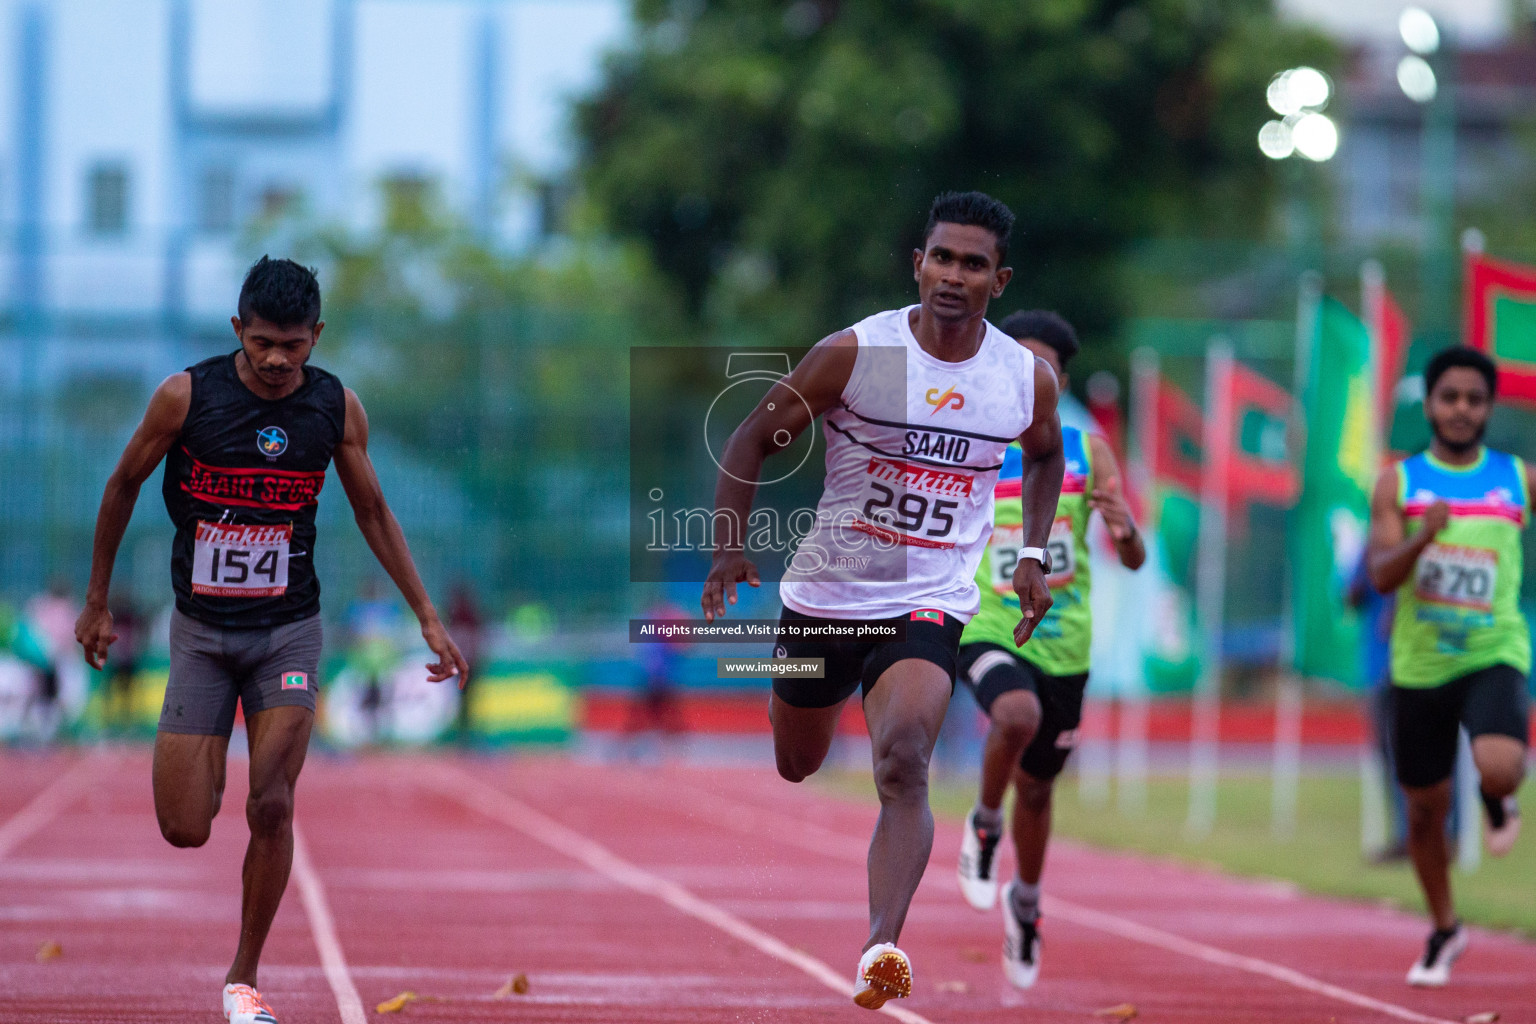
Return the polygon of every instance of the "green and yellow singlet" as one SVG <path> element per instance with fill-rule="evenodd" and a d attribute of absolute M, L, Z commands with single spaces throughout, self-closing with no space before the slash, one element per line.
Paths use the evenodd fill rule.
<path fill-rule="evenodd" d="M 1398 503 L 1410 532 L 1417 530 L 1428 507 L 1439 499 L 1451 508 L 1447 525 L 1421 553 L 1409 578 L 1399 586 L 1392 632 L 1392 681 L 1401 687 L 1430 688 L 1496 664 L 1506 664 L 1528 674 L 1531 667 L 1531 644 L 1527 625 L 1519 607 L 1523 557 L 1520 535 L 1528 520 L 1529 498 L 1523 461 L 1514 455 L 1484 448 L 1474 464 L 1460 468 L 1440 462 L 1427 451 L 1406 459 L 1398 467 Z"/>
<path fill-rule="evenodd" d="M 1048 547 L 1053 568 L 1047 579 L 1054 603 L 1019 654 L 1049 675 L 1071 675 L 1088 672 L 1091 646 L 1090 572 L 1086 539 L 1090 509 L 1086 499 L 1092 487 L 1093 473 L 1088 439 L 1078 428 L 1062 427 L 1066 467 Z M 976 576 L 981 593 L 980 609 L 967 625 L 961 643 L 991 642 L 1014 651 L 1013 631 L 1021 616 L 1020 603 L 1011 583 L 1019 549 L 1025 545 L 1022 535 L 1022 451 L 1016 443 L 1008 448 L 995 490 L 994 531 Z"/>

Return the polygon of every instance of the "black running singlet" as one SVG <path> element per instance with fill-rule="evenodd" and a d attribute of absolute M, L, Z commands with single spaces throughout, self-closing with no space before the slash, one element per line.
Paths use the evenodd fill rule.
<path fill-rule="evenodd" d="M 176 528 L 172 557 L 172 576 L 178 610 L 195 619 L 226 628 L 276 626 L 312 616 L 319 611 L 319 585 L 313 561 L 317 499 L 335 448 L 342 441 L 345 423 L 345 392 L 339 380 L 328 372 L 306 364 L 302 386 L 285 398 L 270 401 L 254 394 L 238 377 L 234 354 L 210 358 L 191 367 L 191 400 L 182 432 L 168 454 L 162 490 L 167 510 Z"/>

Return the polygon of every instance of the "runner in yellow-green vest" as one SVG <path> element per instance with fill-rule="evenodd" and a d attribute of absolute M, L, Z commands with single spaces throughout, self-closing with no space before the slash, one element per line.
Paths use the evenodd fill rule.
<path fill-rule="evenodd" d="M 1087 542 L 1089 516 L 1095 509 L 1102 515 L 1123 565 L 1136 570 L 1145 560 L 1145 547 L 1122 493 L 1119 471 L 1107 442 L 1066 425 L 1062 429 L 1066 468 L 1048 548 L 1052 606 L 1022 650 L 1013 638 L 1021 608 L 1009 582 L 1021 546 L 1020 455 L 1016 447 L 1007 451 L 996 489 L 993 534 L 977 575 L 982 604 L 961 635 L 960 676 L 990 718 L 977 803 L 966 820 L 958 868 L 961 891 L 977 910 L 990 910 L 998 895 L 994 856 L 1003 834 L 1002 801 L 1011 780 L 1016 790 L 1012 827 L 1018 872 L 1005 891 L 1003 968 L 1011 983 L 1023 989 L 1034 985 L 1040 966 L 1039 911 L 1040 880 L 1050 831 L 1052 786 L 1075 744 L 1087 678 L 1091 640 L 1090 581 Z M 1055 313 L 1038 310 L 1012 313 L 999 327 L 1051 366 L 1065 391 L 1068 364 L 1080 347 L 1072 326 Z"/>
<path fill-rule="evenodd" d="M 1468 940 L 1452 906 L 1444 828 L 1450 804 L 1460 725 L 1468 730 L 1487 817 L 1486 845 L 1495 856 L 1509 852 L 1520 829 L 1515 792 L 1523 778 L 1528 738 L 1531 639 L 1518 603 L 1522 576 L 1521 534 L 1530 516 L 1530 474 L 1520 457 L 1487 448 L 1482 442 L 1496 391 L 1497 370 L 1486 354 L 1455 346 L 1433 356 L 1425 371 L 1425 411 L 1433 436 L 1430 448 L 1380 473 L 1373 495 L 1367 571 L 1381 593 L 1396 592 L 1397 603 L 1391 638 L 1391 671 L 1396 765 L 1409 807 L 1409 851 L 1434 924 L 1424 955 L 1407 972 L 1409 985 L 1443 986 Z"/>

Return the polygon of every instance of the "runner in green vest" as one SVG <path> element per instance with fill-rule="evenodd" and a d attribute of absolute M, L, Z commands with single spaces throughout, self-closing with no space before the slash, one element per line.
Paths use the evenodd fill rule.
<path fill-rule="evenodd" d="M 1372 583 L 1381 593 L 1397 592 L 1391 643 L 1396 773 L 1409 801 L 1409 851 L 1434 924 L 1423 957 L 1414 963 L 1406 979 L 1414 986 L 1443 986 L 1468 940 L 1452 904 L 1445 833 L 1460 726 L 1468 730 L 1487 817 L 1486 845 L 1496 857 L 1510 851 L 1520 828 L 1515 792 L 1523 778 L 1528 739 L 1531 639 L 1518 603 L 1522 576 L 1521 533 L 1529 518 L 1531 473 L 1520 457 L 1486 448 L 1482 442 L 1496 392 L 1497 370 L 1486 354 L 1457 346 L 1434 355 L 1425 371 L 1425 413 L 1434 436 L 1428 449 L 1380 473 L 1373 493 L 1368 565 Z"/>
<path fill-rule="evenodd" d="M 1091 620 L 1087 529 L 1090 513 L 1098 509 L 1112 537 L 1122 564 L 1136 570 L 1145 560 L 1144 544 L 1122 493 L 1119 471 L 1109 445 L 1101 438 L 1064 426 L 1065 473 L 1049 544 L 1048 580 L 1053 604 L 1022 651 L 1013 639 L 1021 609 L 1009 583 L 1021 540 L 1020 456 L 1016 446 L 1008 449 L 995 492 L 994 531 L 977 575 L 982 605 L 961 636 L 960 675 L 990 719 L 977 803 L 966 820 L 958 868 L 961 891 L 974 908 L 988 911 L 997 901 L 995 853 L 1003 834 L 1002 801 L 1011 780 L 1016 792 L 1012 825 L 1018 873 L 1008 886 L 1004 898 L 1004 970 L 1015 987 L 1032 987 L 1040 967 L 1039 910 L 1040 881 L 1050 832 L 1052 787 L 1075 743 L 1089 667 Z M 1067 380 L 1066 366 L 1080 347 L 1072 326 L 1057 314 L 1036 309 L 1012 314 L 999 326 L 1054 369 L 1064 392 Z"/>

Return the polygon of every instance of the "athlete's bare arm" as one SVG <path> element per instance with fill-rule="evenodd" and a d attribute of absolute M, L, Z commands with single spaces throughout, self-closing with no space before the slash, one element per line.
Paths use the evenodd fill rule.
<path fill-rule="evenodd" d="M 1411 536 L 1407 536 L 1405 518 L 1397 503 L 1398 471 L 1396 467 L 1388 467 L 1379 474 L 1373 492 L 1371 504 L 1371 521 L 1367 557 L 1367 572 L 1372 585 L 1378 592 L 1385 594 L 1395 590 L 1409 577 L 1419 556 L 1446 524 L 1449 513 L 1448 504 L 1437 500 L 1426 509 L 1420 529 Z"/>
<path fill-rule="evenodd" d="M 142 418 L 106 484 L 95 527 L 91 573 L 83 609 L 76 622 L 76 640 L 82 645 L 87 662 L 95 669 L 102 669 L 110 643 L 118 638 L 112 631 L 112 618 L 107 608 L 111 577 L 117 552 L 133 511 L 142 484 L 157 467 L 181 432 L 190 406 L 191 374 L 183 371 L 164 380 L 155 391 Z"/>
<path fill-rule="evenodd" d="M 1145 561 L 1146 553 L 1143 540 L 1123 491 L 1122 477 L 1114 454 L 1107 441 L 1096 435 L 1089 435 L 1095 489 L 1088 497 L 1088 505 L 1099 512 L 1114 542 L 1117 554 L 1123 566 L 1132 570 L 1139 569 Z"/>
<path fill-rule="evenodd" d="M 1033 420 L 1019 439 L 1023 456 L 1021 487 L 1022 511 L 1022 534 L 1025 546 L 1046 548 L 1059 499 L 1065 466 L 1061 426 L 1057 411 L 1058 383 L 1055 374 L 1045 361 L 1036 356 Z M 1020 600 L 1022 618 L 1013 631 L 1016 645 L 1022 647 L 1052 605 L 1044 567 L 1033 559 L 1020 558 L 1014 568 L 1013 587 Z"/>
<path fill-rule="evenodd" d="M 357 523 L 375 556 L 397 586 L 421 624 L 423 638 L 439 660 L 427 665 L 430 682 L 440 682 L 457 673 L 461 690 L 467 681 L 468 665 L 441 621 L 423 586 L 399 524 L 386 502 L 367 449 L 368 423 L 362 403 L 351 389 L 346 389 L 346 407 L 344 435 L 333 456 L 338 476 L 353 507 Z"/>
<path fill-rule="evenodd" d="M 775 384 L 731 436 L 723 453 L 715 497 L 716 518 L 734 524 L 730 530 L 716 530 L 717 542 L 713 562 L 703 589 L 701 604 L 706 621 L 725 614 L 727 603 L 736 604 L 738 583 L 760 586 L 760 577 L 754 564 L 743 555 L 745 529 L 763 462 L 768 456 L 790 445 L 818 416 L 837 405 L 852 375 L 857 356 L 857 338 L 853 330 L 843 330 L 819 341 L 786 378 Z"/>

